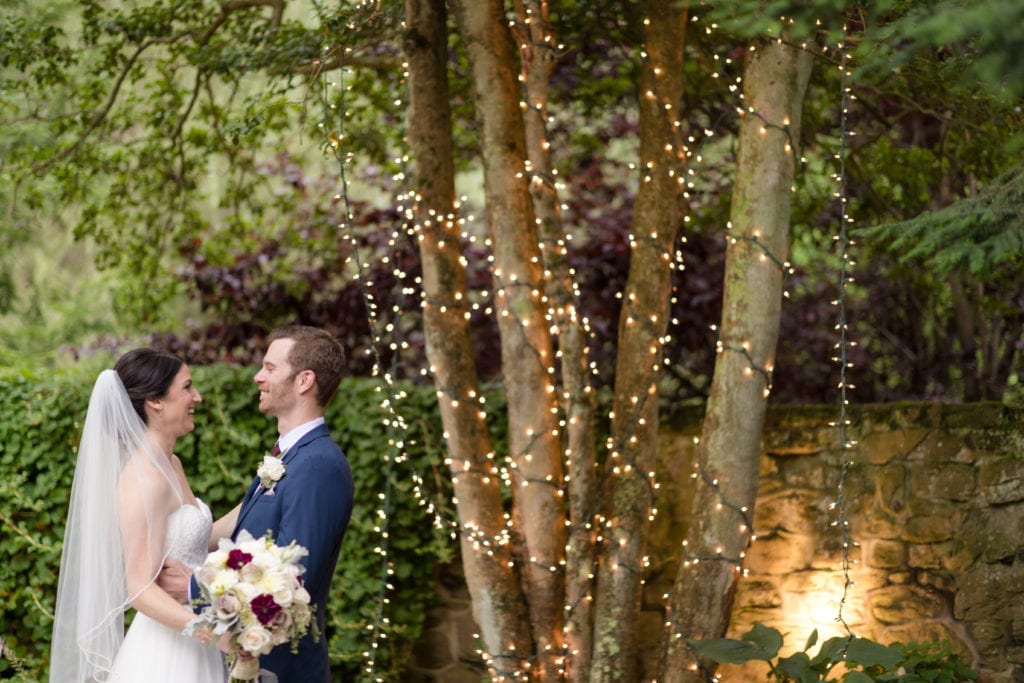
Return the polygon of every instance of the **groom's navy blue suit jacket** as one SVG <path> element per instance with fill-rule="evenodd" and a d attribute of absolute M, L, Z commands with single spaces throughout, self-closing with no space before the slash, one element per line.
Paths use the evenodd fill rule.
<path fill-rule="evenodd" d="M 269 655 L 261 657 L 261 667 L 277 674 L 280 683 L 330 682 L 326 637 L 322 634 L 329 589 L 353 506 L 354 490 L 349 463 L 341 450 L 330 437 L 326 426 L 320 425 L 306 434 L 281 457 L 287 471 L 271 492 L 259 490 L 258 479 L 253 482 L 243 500 L 233 538 L 244 528 L 256 538 L 271 530 L 277 544 L 284 545 L 294 540 L 310 552 L 303 562 L 306 569 L 303 580 L 314 604 L 321 635 L 319 642 L 314 642 L 310 634 L 302 640 L 297 654 L 292 654 L 289 643 L 278 646 Z"/>

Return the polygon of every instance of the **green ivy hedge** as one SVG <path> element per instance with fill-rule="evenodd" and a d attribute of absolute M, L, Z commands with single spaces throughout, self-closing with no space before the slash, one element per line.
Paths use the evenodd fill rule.
<path fill-rule="evenodd" d="M 332 434 L 350 459 L 356 487 L 356 503 L 332 590 L 327 627 L 333 670 L 338 680 L 398 680 L 435 597 L 435 566 L 452 560 L 457 548 L 450 536 L 453 513 L 443 451 L 443 436 L 432 388 L 403 386 L 396 405 L 405 425 L 389 428 L 385 389 L 375 380 L 345 380 L 326 414 Z M 45 680 L 63 532 L 79 437 L 95 372 L 71 371 L 44 376 L 0 368 L 0 558 L 0 631 L 4 653 L 0 660 L 0 679 L 31 681 Z M 195 491 L 219 516 L 232 508 L 243 496 L 258 463 L 277 435 L 273 420 L 259 413 L 252 369 L 222 366 L 192 367 L 195 382 L 205 398 L 196 418 L 196 431 L 178 442 L 178 451 Z M 388 555 L 392 574 L 384 585 L 380 511 L 387 505 Z M 400 438 L 405 459 L 388 443 Z M 441 513 L 443 523 L 436 526 L 430 503 Z M 366 654 L 377 641 L 372 661 Z M 418 496 L 413 483 L 421 477 Z"/>

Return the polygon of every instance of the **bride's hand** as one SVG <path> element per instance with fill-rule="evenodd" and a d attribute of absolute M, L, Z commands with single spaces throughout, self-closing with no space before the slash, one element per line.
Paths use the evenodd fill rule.
<path fill-rule="evenodd" d="M 198 628 L 192 632 L 191 636 L 203 643 L 203 645 L 208 646 L 213 642 L 216 637 L 213 631 L 205 627 Z M 219 641 L 218 646 L 219 648 Z"/>

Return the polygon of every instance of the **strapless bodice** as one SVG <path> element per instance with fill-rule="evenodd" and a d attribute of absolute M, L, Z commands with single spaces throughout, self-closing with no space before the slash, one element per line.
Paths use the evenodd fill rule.
<path fill-rule="evenodd" d="M 202 563 L 207 556 L 209 539 L 212 526 L 212 513 L 204 502 L 197 498 L 196 505 L 184 504 L 168 517 L 165 550 L 168 557 L 179 561 L 189 567 L 194 567 Z"/>

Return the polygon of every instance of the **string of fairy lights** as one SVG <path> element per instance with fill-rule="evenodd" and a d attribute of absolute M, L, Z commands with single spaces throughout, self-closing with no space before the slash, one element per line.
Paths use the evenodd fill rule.
<path fill-rule="evenodd" d="M 352 160 L 351 154 L 343 149 L 346 136 L 346 70 L 345 49 L 325 44 L 320 64 L 329 63 L 332 57 L 337 57 L 338 65 L 335 81 L 327 69 L 320 70 L 323 116 L 318 126 L 324 140 L 325 153 L 333 156 L 337 164 L 339 191 L 334 199 L 341 202 L 342 216 L 338 226 L 339 237 L 351 245 L 350 259 L 355 266 L 354 279 L 358 284 L 372 339 L 368 349 L 373 358 L 372 375 L 381 379 L 374 391 L 382 395 L 380 407 L 385 413 L 382 422 L 387 434 L 387 446 L 382 455 L 384 462 L 384 490 L 378 493 L 379 507 L 375 514 L 376 523 L 374 530 L 380 537 L 372 552 L 380 556 L 380 585 L 373 617 L 366 626 L 369 643 L 363 654 L 363 673 L 369 680 L 384 681 L 377 671 L 380 649 L 388 637 L 389 618 L 386 611 L 390 604 L 389 592 L 394 590 L 395 567 L 391 557 L 389 523 L 391 516 L 395 466 L 404 463 L 410 467 L 413 495 L 437 528 L 447 528 L 453 523 L 444 519 L 442 507 L 435 505 L 425 493 L 423 477 L 408 456 L 405 439 L 409 427 L 398 408 L 406 393 L 397 387 L 393 374 L 384 367 L 382 347 L 386 344 L 395 355 L 406 343 L 386 340 L 385 336 L 395 331 L 394 323 L 383 322 L 367 275 L 371 265 L 365 258 L 355 232 L 347 169 Z M 395 273 L 404 291 L 405 274 L 396 266 Z M 323 6 L 314 1 L 314 6 L 320 17 L 324 16 Z M 393 248 L 397 243 L 397 236 L 393 235 L 387 244 Z M 332 88 L 338 93 L 334 102 L 331 97 Z M 389 257 L 385 255 L 381 260 L 386 263 Z"/>
<path fill-rule="evenodd" d="M 508 523 L 505 528 L 497 537 L 489 538 L 474 533 L 474 526 L 472 522 L 465 522 L 462 527 L 463 534 L 469 533 L 474 546 L 482 549 L 486 552 L 493 552 L 495 547 L 505 547 L 515 532 L 511 525 L 511 519 L 507 517 Z M 636 428 L 643 425 L 643 419 L 640 415 L 642 410 L 633 410 L 633 420 L 630 428 L 622 432 L 619 443 L 609 441 L 608 446 L 610 457 L 613 461 L 625 450 L 625 441 L 635 441 Z M 516 456 L 510 454 L 506 460 L 506 464 L 499 469 L 500 476 L 507 486 L 512 486 L 511 470 L 516 469 Z M 628 462 L 624 465 L 615 465 L 609 469 L 611 473 L 628 473 L 634 469 L 634 463 Z M 603 525 L 607 533 L 612 529 L 612 521 L 594 513 L 599 525 Z M 519 456 L 529 459 L 529 449 L 536 436 L 528 433 L 527 446 Z M 497 274 L 497 293 L 499 300 L 504 294 L 504 285 L 498 272 Z M 650 485 L 652 492 L 658 488 L 653 472 L 648 472 L 646 478 Z M 645 401 L 652 394 L 648 392 L 641 397 L 634 397 L 633 404 L 642 409 L 641 401 Z M 682 267 L 681 255 L 667 252 L 663 255 L 667 260 L 674 259 Z M 368 314 L 373 315 L 377 309 L 372 303 L 372 294 L 366 292 L 369 302 L 367 306 Z M 644 567 L 622 567 L 642 574 L 649 562 L 645 557 L 643 561 Z M 692 182 L 686 182 L 684 174 L 680 173 L 676 179 L 681 185 L 685 183 L 688 190 L 693 188 Z M 650 173 L 653 165 L 647 164 L 642 182 L 649 182 L 651 178 Z M 694 154 L 686 144 L 681 144 L 682 156 L 689 157 Z M 603 532 L 597 532 L 596 541 L 599 546 L 604 540 Z M 516 322 L 524 328 L 528 322 L 515 315 Z M 649 511 L 648 519 L 653 520 L 658 511 L 653 508 Z M 624 305 L 630 311 L 632 304 L 631 297 L 627 297 Z M 674 130 L 679 131 L 679 121 L 675 120 L 671 124 Z M 652 367 L 652 373 L 656 376 L 659 368 L 656 362 Z M 514 315 L 505 307 L 499 314 L 506 315 Z M 627 315 L 627 324 L 635 322 L 637 318 Z M 493 663 L 493 658 L 487 653 L 481 653 L 485 658 Z M 524 479 L 521 485 L 526 486 L 531 483 L 531 479 Z M 460 398 L 452 396 L 447 396 L 450 401 L 457 402 Z M 559 566 L 551 565 L 547 568 L 552 571 L 557 571 Z M 546 319 L 551 321 L 553 312 L 549 310 Z M 657 97 L 656 92 L 647 93 L 647 97 Z M 513 281 L 507 284 L 511 286 L 523 286 Z M 667 338 L 662 338 L 657 341 L 662 344 L 667 342 Z M 518 678 L 518 672 L 510 672 L 513 678 Z M 692 169 L 686 172 L 691 178 L 693 174 Z M 493 472 L 484 472 L 484 476 L 489 476 Z M 543 482 L 554 485 L 549 479 Z M 439 389 L 439 395 L 444 394 L 444 390 Z M 672 107 L 666 107 L 665 111 L 670 111 Z M 656 355 L 657 347 L 651 355 Z M 594 516 L 587 523 L 594 521 Z M 481 409 L 481 417 L 485 416 Z M 539 354 L 538 350 L 534 349 L 535 353 Z M 637 242 L 633 242 L 634 249 Z M 379 338 L 374 340 L 379 343 Z M 549 371 L 553 374 L 553 368 Z M 386 517 L 386 511 L 383 516 Z"/>
<path fill-rule="evenodd" d="M 848 391 L 854 387 L 847 379 L 847 371 L 854 366 L 849 360 L 848 351 L 856 343 L 850 340 L 845 308 L 847 287 L 853 280 L 848 271 L 855 264 L 849 255 L 852 244 L 846 229 L 853 221 L 848 212 L 845 165 L 847 138 L 855 133 L 847 129 L 849 104 L 854 97 L 849 83 L 850 73 L 845 38 L 838 45 L 842 95 L 841 102 L 839 151 L 835 155 L 839 167 L 832 176 L 837 187 L 835 195 L 842 209 L 839 233 L 835 238 L 839 245 L 840 266 L 838 298 L 833 302 L 838 311 L 836 354 L 833 359 L 840 367 L 839 394 L 839 416 L 838 425 L 841 462 L 837 499 L 830 507 L 838 512 L 834 525 L 840 528 L 842 550 L 841 565 L 844 581 L 836 619 L 852 635 L 843 611 L 854 583 L 851 577 L 851 567 L 855 562 L 850 555 L 850 549 L 857 544 L 851 539 L 846 511 L 845 484 L 852 463 L 851 448 L 857 443 L 847 437 L 846 429 L 850 424 L 846 411 L 849 402 Z M 717 509 L 729 508 L 740 520 L 740 532 L 750 532 L 749 543 L 757 539 L 747 508 L 729 503 L 724 497 L 716 479 L 696 465 L 692 476 L 713 489 L 718 497 Z M 740 240 L 748 241 L 762 250 L 761 261 L 772 261 L 785 275 L 794 273 L 791 264 L 775 256 L 756 233 L 749 235 L 736 235 L 730 223 L 727 227 L 727 239 L 733 244 Z M 718 339 L 717 352 L 730 351 L 743 354 L 748 362 L 745 375 L 758 374 L 764 379 L 766 398 L 771 388 L 771 368 L 761 368 L 753 361 L 747 344 L 731 344 Z M 721 547 L 716 548 L 713 556 L 698 556 L 692 554 L 683 541 L 684 562 L 691 563 L 712 560 L 734 563 L 737 572 L 747 573 L 743 566 L 745 552 L 734 558 L 723 557 Z M 786 153 L 795 149 L 788 120 L 775 124 L 766 120 L 752 108 L 744 106 L 737 110 L 740 115 L 753 115 L 763 120 L 762 135 L 773 129 L 781 130 L 788 138 Z M 674 631 L 674 638 L 686 638 L 677 621 L 671 615 L 665 626 Z M 670 604 L 671 592 L 663 596 L 666 604 Z M 828 44 L 821 47 L 823 56 L 829 52 Z M 790 292 L 783 290 L 783 296 L 788 298 Z M 742 92 L 737 92 L 739 99 L 743 99 Z M 806 159 L 800 158 L 801 163 L 806 165 Z M 808 49 L 806 42 L 800 49 Z M 720 674 L 712 677 L 720 681 Z M 740 78 L 735 83 L 738 91 Z M 700 438 L 694 438 L 695 446 Z"/>
<path fill-rule="evenodd" d="M 729 512 L 736 517 L 739 532 L 748 536 L 750 544 L 757 539 L 748 507 L 731 501 L 722 489 L 718 478 L 703 468 L 697 458 L 691 477 L 711 489 L 714 495 L 716 513 Z M 716 354 L 733 353 L 740 355 L 747 362 L 741 373 L 748 379 L 759 378 L 764 385 L 763 394 L 766 399 L 772 387 L 772 366 L 759 364 L 751 353 L 751 343 L 746 340 L 735 341 L 724 338 L 718 325 L 712 324 L 710 330 L 719 335 L 716 341 Z M 739 118 L 749 117 L 762 121 L 759 131 L 762 137 L 772 132 L 780 132 L 786 139 L 785 150 L 788 155 L 794 148 L 789 119 L 774 123 L 746 102 L 742 91 L 743 75 L 738 73 L 729 85 L 729 91 L 738 99 L 734 111 Z M 794 272 L 791 263 L 778 257 L 762 239 L 760 231 L 756 229 L 748 233 L 736 231 L 731 222 L 726 222 L 725 239 L 728 246 L 734 247 L 742 243 L 749 243 L 757 249 L 759 262 L 773 265 L 785 276 Z M 743 567 L 746 551 L 739 551 L 736 556 L 726 555 L 724 545 L 716 544 L 702 552 L 693 552 L 687 539 L 681 543 L 683 564 L 688 566 L 708 562 L 724 562 L 732 565 L 737 573 L 745 573 Z M 677 638 L 685 638 L 682 627 L 668 609 L 665 627 Z M 733 61 L 714 53 L 713 61 L 716 65 L 715 78 L 720 78 Z M 712 22 L 702 22 L 705 34 L 712 35 L 719 28 Z M 672 592 L 663 595 L 666 606 L 672 603 Z M 700 447 L 700 437 L 693 437 L 694 447 Z M 702 18 L 694 13 L 690 21 L 701 22 Z M 783 290 L 783 295 L 788 297 L 788 292 Z"/>
<path fill-rule="evenodd" d="M 385 455 L 385 491 L 381 492 L 377 531 L 382 541 L 374 551 L 381 556 L 381 584 L 378 609 L 373 623 L 367 627 L 371 632 L 370 645 L 364 653 L 366 675 L 374 678 L 378 649 L 387 635 L 388 618 L 385 613 L 394 570 L 390 557 L 388 522 L 391 506 L 393 468 L 395 464 L 408 461 L 403 434 L 408 427 L 397 409 L 404 395 L 397 387 L 392 374 L 383 368 L 380 347 L 386 343 L 385 335 L 395 332 L 395 324 L 383 322 L 365 273 L 370 266 L 364 259 L 354 231 L 346 168 L 352 160 L 343 149 L 345 108 L 345 66 L 342 58 L 336 82 L 324 71 L 324 117 L 320 127 L 330 151 L 338 163 L 340 191 L 336 198 L 343 203 L 343 218 L 338 227 L 340 235 L 352 245 L 351 252 L 373 339 L 370 351 L 374 357 L 374 375 L 383 379 L 378 391 L 384 395 L 381 404 L 387 415 L 383 422 L 388 431 L 389 450 Z M 843 538 L 843 564 L 846 580 L 839 618 L 850 584 L 849 532 L 845 512 L 844 484 L 849 465 L 848 449 L 852 444 L 845 438 L 847 389 L 852 387 L 846 383 L 847 349 L 852 345 L 847 336 L 844 302 L 847 277 L 849 239 L 846 235 L 846 223 L 851 221 L 846 214 L 845 185 L 845 149 L 841 144 L 838 194 L 843 207 L 843 223 L 839 238 L 842 254 L 842 286 L 837 304 L 840 310 L 838 357 L 841 368 L 841 404 L 839 425 L 843 463 L 837 507 Z M 460 532 L 480 553 L 509 555 L 511 565 L 516 561 L 506 551 L 518 534 L 510 514 L 505 515 L 505 526 L 498 534 L 492 534 L 479 529 L 474 520 L 449 520 L 424 492 L 422 475 L 414 471 L 414 493 L 423 508 L 433 516 L 435 527 L 446 529 L 453 539 Z M 469 319 L 470 310 L 511 317 L 524 332 L 531 322 L 505 303 L 508 289 L 530 287 L 529 283 L 518 281 L 516 273 L 506 276 L 496 269 L 493 296 L 484 290 L 474 302 L 464 292 L 455 292 L 455 301 L 441 302 L 429 301 L 423 293 L 422 306 L 454 306 Z M 486 481 L 495 476 L 509 489 L 513 488 L 519 461 L 530 462 L 532 447 L 543 435 L 528 427 L 523 446 L 518 453 L 509 452 L 500 462 L 495 452 L 487 453 L 482 461 L 465 459 L 459 467 L 449 455 L 445 463 L 452 467 L 453 476 L 477 476 Z M 610 437 L 606 445 L 609 465 L 602 476 L 636 474 L 649 486 L 652 496 L 660 488 L 653 472 L 645 472 L 623 457 L 643 425 L 643 405 L 653 394 L 648 391 L 632 398 L 631 420 L 627 429 L 620 431 L 618 441 Z M 681 185 L 685 199 L 695 190 L 696 165 L 704 161 L 699 146 L 714 138 L 715 132 L 711 127 L 703 129 L 703 142 L 692 134 L 684 139 L 681 119 L 670 105 L 661 108 L 675 137 L 674 145 L 679 165 L 667 171 Z M 513 652 L 490 653 L 480 651 L 480 655 L 498 679 L 522 680 L 528 676 L 533 657 L 518 656 Z M 398 213 L 404 220 L 391 239 L 391 245 L 396 244 L 402 229 L 409 238 L 422 239 L 422 226 L 416 223 L 417 199 L 415 192 L 409 191 L 398 196 Z M 460 226 L 460 239 L 464 242 L 481 244 L 488 251 L 487 262 L 493 267 L 494 259 L 489 238 L 479 238 L 468 229 L 474 217 L 460 215 L 466 198 L 462 197 L 447 216 L 433 216 L 433 220 L 446 220 Z M 567 524 L 582 525 L 591 530 L 598 550 L 614 536 L 614 522 L 599 513 L 600 505 L 598 500 L 594 509 L 585 520 L 569 520 Z M 693 474 L 717 491 L 719 509 L 728 509 L 739 516 L 741 531 L 750 533 L 750 542 L 756 540 L 748 510 L 727 500 L 714 477 L 709 476 L 698 467 Z M 771 389 L 771 368 L 759 366 L 750 355 L 749 345 L 718 340 L 717 351 L 743 354 L 748 362 L 747 375 L 760 377 L 765 386 L 765 396 Z M 456 409 L 463 402 L 476 408 L 478 420 L 487 421 L 486 399 L 476 390 L 460 397 L 452 388 L 437 386 L 438 400 L 448 400 Z M 761 249 L 761 261 L 772 263 L 785 274 L 792 273 L 792 265 L 772 253 L 757 234 L 739 235 L 733 233 L 729 225 L 726 237 L 731 243 L 746 241 Z M 543 320 L 555 330 L 555 321 L 566 316 L 567 302 L 549 300 L 535 289 L 529 293 L 547 307 Z M 651 375 L 653 383 L 669 360 L 661 358 L 661 349 L 671 338 L 666 334 L 653 334 Z M 568 488 L 569 474 L 567 470 L 561 479 L 520 477 L 519 486 L 543 485 L 550 487 L 561 497 Z M 632 315 L 633 297 L 619 295 L 627 314 L 627 324 L 643 323 L 653 331 L 659 321 Z M 550 396 L 556 396 L 554 360 L 531 344 L 530 348 L 538 360 L 545 365 L 552 384 L 548 387 Z M 564 571 L 564 555 L 560 558 L 529 558 L 529 562 L 554 573 Z M 743 557 L 725 558 L 720 551 L 712 556 L 691 556 L 684 546 L 685 562 L 714 560 L 733 562 L 741 572 Z M 788 120 L 776 123 L 763 119 L 762 133 L 777 129 L 788 137 L 787 150 L 793 149 Z M 681 251 L 663 249 L 663 255 L 676 273 L 684 268 Z M 552 435 L 559 439 L 567 418 L 554 400 L 551 409 L 557 416 Z M 852 97 L 845 83 L 847 73 L 844 69 L 842 141 L 846 138 L 846 115 L 848 99 Z M 408 275 L 396 267 L 396 275 L 403 288 L 423 291 L 418 277 L 411 285 L 404 283 Z M 558 185 L 556 178 L 539 176 L 527 165 L 523 172 L 530 175 L 530 181 Z M 650 182 L 652 172 L 658 170 L 653 162 L 641 163 L 641 182 Z M 642 582 L 650 560 L 645 556 L 640 567 L 620 565 L 622 569 L 638 573 Z M 498 669 L 495 659 L 520 661 L 521 666 L 514 670 Z M 742 76 L 736 76 L 728 88 L 742 101 Z M 568 304 L 571 317 L 578 314 L 578 285 L 573 278 L 574 301 Z M 742 115 L 762 116 L 751 108 L 739 105 L 737 112 Z M 567 244 L 560 242 L 552 245 L 560 257 L 566 256 Z M 590 573 L 591 588 L 584 597 L 591 601 L 596 575 Z M 715 64 L 731 65 L 731 60 L 715 54 Z M 339 94 L 336 103 L 330 101 L 329 90 L 335 87 Z M 652 506 L 647 515 L 648 522 L 655 520 L 657 509 Z M 657 244 L 657 235 L 639 238 Z M 423 368 L 421 373 L 436 376 L 433 368 Z M 399 156 L 395 161 L 402 167 L 409 159 Z M 403 171 L 394 176 L 399 181 L 406 179 Z M 577 605 L 565 605 L 567 616 Z M 644 96 L 658 98 L 658 92 L 650 91 Z M 403 312 L 397 307 L 391 313 L 398 317 Z M 590 371 L 597 375 L 596 364 L 590 363 Z M 638 244 L 631 234 L 631 250 Z M 584 319 L 588 337 L 593 333 Z M 714 25 L 706 25 L 705 31 L 714 31 Z M 561 662 L 572 654 L 565 650 Z M 692 219 L 687 214 L 683 219 L 686 225 Z M 533 106 L 523 101 L 523 109 Z M 395 342 L 390 342 L 391 350 L 396 350 Z M 653 66 L 656 76 L 660 67 Z M 462 255 L 462 266 L 468 265 Z M 700 21 L 694 15 L 690 21 Z"/>
<path fill-rule="evenodd" d="M 582 520 L 571 519 L 568 524 L 596 531 L 593 540 L 597 553 L 613 539 L 621 545 L 625 539 L 615 533 L 615 520 L 600 514 L 602 491 L 609 477 L 633 474 L 648 487 L 651 499 L 658 486 L 653 472 L 643 472 L 627 447 L 636 444 L 638 429 L 644 426 L 643 410 L 645 403 L 654 393 L 647 391 L 633 397 L 627 407 L 630 413 L 627 428 L 619 429 L 606 443 L 609 465 L 603 470 L 593 510 Z M 659 103 L 657 111 L 666 115 L 666 127 L 675 143 L 666 144 L 667 152 L 676 154 L 676 163 L 669 165 L 668 173 L 683 189 L 684 196 L 693 186 L 687 177 L 692 176 L 692 170 L 683 171 L 687 159 L 694 154 L 681 138 L 681 123 L 675 115 L 670 101 L 659 96 L 656 85 L 643 96 Z M 653 387 L 661 370 L 660 347 L 669 341 L 669 336 L 657 333 L 658 323 L 657 315 L 645 316 L 635 309 L 635 292 L 625 296 L 618 292 L 616 297 L 623 301 L 626 325 L 642 325 L 648 336 L 658 341 L 650 349 L 653 360 L 649 370 L 649 385 Z M 663 259 L 671 264 L 673 270 L 683 269 L 682 254 L 663 248 L 657 234 L 638 237 L 630 236 L 631 252 L 643 244 L 653 246 L 655 252 L 660 251 Z M 646 556 L 641 558 L 641 566 L 632 566 L 616 560 L 612 565 L 612 571 L 626 571 L 639 575 L 641 586 L 650 560 Z M 590 589 L 580 595 L 576 603 L 566 605 L 566 628 L 570 626 L 572 613 L 583 602 L 592 599 L 595 576 L 592 571 L 589 576 Z M 649 161 L 642 165 L 641 183 L 651 182 L 654 173 L 659 170 L 654 162 Z M 657 66 L 653 66 L 652 73 L 655 83 L 664 72 Z M 546 35 L 539 41 L 535 39 L 534 44 L 549 45 L 554 41 Z M 652 506 L 647 512 L 647 520 L 652 522 L 658 511 Z M 533 182 L 551 182 L 550 180 L 534 176 Z M 563 633 L 564 641 L 568 643 L 568 633 Z M 565 651 L 563 660 L 573 653 Z M 573 290 L 578 293 L 578 287 L 574 281 Z M 641 59 L 646 61 L 647 55 L 643 52 Z"/>
<path fill-rule="evenodd" d="M 555 39 L 548 21 L 547 0 L 524 0 L 515 4 L 515 15 L 508 24 L 519 45 L 520 63 L 521 103 L 528 140 L 527 155 L 538 153 L 538 159 L 526 161 L 530 185 L 537 210 L 538 242 L 544 265 L 543 281 L 550 284 L 547 316 L 552 336 L 560 339 L 555 358 L 564 364 L 589 358 L 590 322 L 580 309 L 580 290 L 575 272 L 568 260 L 568 244 L 572 235 L 565 232 L 559 193 L 565 186 L 558 180 L 558 170 L 551 162 L 548 132 L 554 121 L 547 111 L 547 96 L 551 67 L 567 48 Z M 577 614 L 587 606 L 588 590 L 583 590 L 568 578 L 577 572 L 574 563 L 586 563 L 590 571 L 588 583 L 593 581 L 592 563 L 596 509 L 581 513 L 578 508 L 593 479 L 573 467 L 589 452 L 586 448 L 579 454 L 573 453 L 573 430 L 582 427 L 577 418 L 589 421 L 593 405 L 593 390 L 589 376 L 596 375 L 596 364 L 592 364 L 577 375 L 570 367 L 568 378 L 563 376 L 560 395 L 561 407 L 557 427 L 563 435 L 564 469 L 558 495 L 563 496 L 568 492 L 568 510 L 578 510 L 566 520 L 566 540 L 561 563 L 564 567 L 565 593 L 561 639 L 562 646 L 554 661 L 560 677 L 565 675 L 568 654 L 574 646 L 573 623 L 588 621 L 588 613 Z M 550 642 L 545 645 L 544 654 L 551 655 L 554 647 Z M 582 483 L 573 480 L 574 471 L 581 475 Z M 540 69 L 541 78 L 534 76 L 533 69 Z M 594 505 L 595 501 L 587 500 L 587 505 Z"/>
<path fill-rule="evenodd" d="M 382 342 L 377 315 L 378 309 L 374 296 L 364 276 L 367 270 L 354 230 L 346 169 L 350 160 L 341 147 L 345 132 L 345 102 L 344 61 L 342 58 L 338 71 L 338 81 L 332 83 L 326 70 L 322 73 L 324 116 L 319 125 L 327 140 L 326 144 L 337 161 L 340 192 L 334 198 L 342 202 L 342 222 L 337 226 L 343 239 L 351 244 L 351 258 L 356 266 L 354 277 L 358 283 L 372 338 L 370 350 L 374 357 L 373 376 L 382 376 L 387 397 L 381 405 L 389 412 L 384 425 L 389 428 L 388 448 L 383 454 L 385 468 L 383 492 L 379 494 L 382 504 L 377 514 L 378 526 L 374 528 L 381 538 L 373 552 L 380 555 L 381 581 L 374 618 L 367 628 L 371 631 L 369 648 L 364 651 L 364 674 L 374 679 L 377 662 L 376 652 L 387 635 L 384 626 L 388 623 L 385 609 L 388 603 L 387 593 L 392 587 L 390 582 L 395 570 L 390 562 L 389 525 L 391 505 L 392 480 L 397 451 L 399 458 L 403 457 L 402 441 L 391 434 L 403 426 L 403 420 L 395 409 L 397 392 L 390 375 L 382 367 L 379 346 Z M 336 87 L 339 93 L 337 105 L 330 101 L 328 95 L 330 86 Z M 334 130 L 332 122 L 339 127 Z"/>
<path fill-rule="evenodd" d="M 837 237 L 839 259 L 838 296 L 834 303 L 838 311 L 836 354 L 832 359 L 839 365 L 839 415 L 836 423 L 841 464 L 836 499 L 831 507 L 837 512 L 833 526 L 838 527 L 841 538 L 841 566 L 844 581 L 836 618 L 848 634 L 852 636 L 852 630 L 846 618 L 845 609 L 854 582 L 851 575 L 852 563 L 850 550 L 857 545 L 851 535 L 847 514 L 846 481 L 853 463 L 852 456 L 856 442 L 848 437 L 847 430 L 851 422 L 847 415 L 849 400 L 848 391 L 856 387 L 849 382 L 847 372 L 854 365 L 849 359 L 849 350 L 857 344 L 850 339 L 846 308 L 848 285 L 854 281 L 849 271 L 855 264 L 851 257 L 851 248 L 855 245 L 848 233 L 848 226 L 855 221 L 849 214 L 846 171 L 847 139 L 856 133 L 848 129 L 848 116 L 850 104 L 855 98 L 850 85 L 851 71 L 844 27 L 844 37 L 837 47 L 840 76 L 841 100 L 839 149 L 836 155 L 838 167 L 833 179 L 837 187 L 837 197 L 841 210 L 840 228 Z"/>

